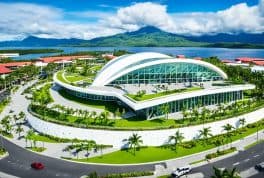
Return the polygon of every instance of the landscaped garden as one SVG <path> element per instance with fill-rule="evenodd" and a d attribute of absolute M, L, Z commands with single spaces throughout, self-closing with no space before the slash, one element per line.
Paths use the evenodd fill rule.
<path fill-rule="evenodd" d="M 138 118 L 122 119 L 114 119 L 120 117 L 123 112 L 121 109 L 113 112 L 113 117 L 114 118 L 110 119 L 110 114 L 109 110 L 106 110 L 98 115 L 96 112 L 90 112 L 86 110 L 79 110 L 68 108 L 58 105 L 53 106 L 53 108 L 47 108 L 45 105 L 33 104 L 30 107 L 30 112 L 37 117 L 42 119 L 48 121 L 65 125 L 86 128 L 100 128 L 104 129 L 125 130 L 132 130 L 163 129 L 174 128 L 207 123 L 229 118 L 237 116 L 254 111 L 263 107 L 264 105 L 264 101 L 260 100 L 253 100 L 246 99 L 233 103 L 229 105 L 218 105 L 217 109 L 211 110 L 206 108 L 202 108 L 199 112 L 197 107 L 189 111 L 183 111 L 183 118 L 178 120 L 162 118 L 158 119 L 148 120 Z"/>
<path fill-rule="evenodd" d="M 127 96 L 137 101 L 142 101 L 156 98 L 164 96 L 178 93 L 182 93 L 194 91 L 204 89 L 200 87 L 188 87 L 190 88 L 177 89 L 164 91 L 162 92 L 151 94 L 147 94 L 143 91 L 140 91 L 136 94 L 128 94 L 125 96 Z"/>
<path fill-rule="evenodd" d="M 218 153 L 213 154 L 207 157 L 212 158 L 221 155 L 229 153 L 235 151 L 230 143 L 236 140 L 243 138 L 260 130 L 264 129 L 264 120 L 262 120 L 252 124 L 249 124 L 245 126 L 235 130 L 232 126 L 228 125 L 223 126 L 224 134 L 219 135 L 215 136 L 211 136 L 211 132 L 210 128 L 205 128 L 199 131 L 200 139 L 186 142 L 182 142 L 184 136 L 179 132 L 174 135 L 170 136 L 171 144 L 158 147 L 144 147 L 140 135 L 134 134 L 129 138 L 128 137 L 129 148 L 96 157 L 80 159 L 71 159 L 75 161 L 86 162 L 100 163 L 119 164 L 123 164 L 140 163 L 158 161 L 180 157 L 200 152 L 216 147 L 218 147 Z M 229 144 L 230 148 L 226 150 L 221 150 L 220 146 L 225 144 Z"/>

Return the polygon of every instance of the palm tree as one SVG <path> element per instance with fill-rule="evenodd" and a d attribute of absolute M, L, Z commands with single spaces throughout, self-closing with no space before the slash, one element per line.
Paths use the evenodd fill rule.
<path fill-rule="evenodd" d="M 245 118 L 240 118 L 239 121 L 239 126 L 240 124 L 243 128 L 244 127 L 246 122 Z"/>
<path fill-rule="evenodd" d="M 170 110 L 169 104 L 167 103 L 161 106 L 163 107 L 161 108 L 162 112 L 165 116 L 166 119 L 168 119 L 168 115 Z"/>
<path fill-rule="evenodd" d="M 28 131 L 26 135 L 26 139 L 29 140 L 30 140 L 31 147 L 32 149 L 32 136 L 34 135 L 34 131 L 31 129 L 29 130 Z"/>
<path fill-rule="evenodd" d="M 199 137 L 205 140 L 206 142 L 209 136 L 210 138 L 212 136 L 211 131 L 211 127 L 206 127 L 200 130 L 199 131 Z"/>
<path fill-rule="evenodd" d="M 234 168 L 230 171 L 226 169 L 222 170 L 219 169 L 215 167 L 213 167 L 214 171 L 214 175 L 210 177 L 213 178 L 240 178 L 240 177 L 237 171 L 236 172 L 236 168 Z"/>
<path fill-rule="evenodd" d="M 21 132 L 25 131 L 24 130 L 20 124 L 19 124 L 16 129 L 16 133 L 19 135 L 19 139 L 21 135 Z"/>
<path fill-rule="evenodd" d="M 139 135 L 135 133 L 133 133 L 132 136 L 129 137 L 128 140 L 129 147 L 130 149 L 133 148 L 134 154 L 135 156 L 136 148 L 138 148 L 141 146 L 139 145 L 143 143 L 143 142 L 140 135 Z"/>
<path fill-rule="evenodd" d="M 175 152 L 178 144 L 179 143 L 181 143 L 184 138 L 183 134 L 178 131 L 180 130 L 176 131 L 177 132 L 173 135 L 169 136 L 169 142 L 173 141 L 175 150 Z"/>
<path fill-rule="evenodd" d="M 226 131 L 227 137 L 230 139 L 231 143 L 231 148 L 232 146 L 232 141 L 231 132 L 233 128 L 234 130 L 234 128 L 231 124 L 227 123 L 227 124 L 222 126 L 224 131 Z"/>

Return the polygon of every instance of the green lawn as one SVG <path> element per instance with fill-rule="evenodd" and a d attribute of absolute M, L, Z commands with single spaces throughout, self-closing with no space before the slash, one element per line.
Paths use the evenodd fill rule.
<path fill-rule="evenodd" d="M 65 78 L 66 80 L 72 83 L 73 82 L 81 81 L 82 80 L 86 79 L 87 77 L 79 75 L 74 74 L 70 75 L 67 75 L 66 73 Z"/>
<path fill-rule="evenodd" d="M 216 147 L 216 145 L 212 143 L 212 139 L 218 138 L 220 136 L 214 136 L 213 138 L 209 139 L 206 143 L 202 141 L 196 141 L 196 146 L 192 148 L 184 148 L 180 146 L 177 147 L 177 152 L 169 148 L 161 147 L 144 147 L 137 151 L 135 156 L 131 151 L 127 150 L 122 150 L 100 156 L 95 157 L 87 159 L 74 159 L 75 161 L 86 162 L 100 163 L 117 164 L 124 164 L 143 163 L 147 162 L 160 161 L 168 159 L 171 159 L 184 156 L 189 155 L 200 152 Z M 238 140 L 258 131 L 264 129 L 264 122 L 263 118 L 259 123 L 259 128 L 255 127 L 257 126 L 252 124 L 244 128 L 241 128 L 237 130 L 232 132 L 231 136 L 228 137 L 229 139 L 226 139 L 226 143 L 229 143 L 233 141 Z M 227 134 L 223 134 L 222 137 L 227 138 Z"/>
<path fill-rule="evenodd" d="M 63 74 L 64 71 L 59 71 L 58 73 L 57 71 L 57 76 L 56 76 L 58 80 L 59 80 L 64 83 L 69 84 L 69 82 L 64 79 Z"/>
<path fill-rule="evenodd" d="M 201 90 L 203 89 L 200 87 L 192 87 L 190 88 L 178 89 L 166 91 L 153 94 L 145 94 L 141 96 L 136 95 L 132 94 L 127 94 L 127 96 L 137 101 L 142 101 L 151 99 L 160 97 L 173 94 L 180 93 L 188 92 L 192 91 Z"/>
<path fill-rule="evenodd" d="M 200 144 L 196 147 L 189 149 L 185 149 L 181 147 L 178 148 L 177 152 L 169 148 L 156 147 L 152 147 L 142 148 L 138 151 L 136 151 L 136 155 L 132 154 L 134 153 L 128 150 L 124 150 L 118 151 L 104 155 L 101 158 L 100 156 L 91 158 L 87 160 L 88 159 L 80 159 L 77 161 L 89 162 L 100 163 L 121 164 L 143 163 L 148 162 L 159 161 L 180 157 L 187 155 L 203 151 L 208 149 L 213 148 L 213 145 L 202 145 Z"/>
<path fill-rule="evenodd" d="M 33 140 L 46 142 L 53 143 L 57 143 L 59 142 L 55 140 L 48 137 L 36 134 L 34 134 L 29 138 L 27 138 Z"/>

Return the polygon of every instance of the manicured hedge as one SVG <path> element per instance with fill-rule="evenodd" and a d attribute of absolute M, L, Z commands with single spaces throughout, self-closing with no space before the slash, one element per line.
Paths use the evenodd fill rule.
<path fill-rule="evenodd" d="M 225 150 L 219 151 L 221 150 L 217 150 L 217 152 L 209 154 L 208 153 L 205 157 L 207 158 L 205 159 L 210 159 L 218 157 L 226 154 L 231 153 L 237 150 L 236 149 L 235 147 L 231 147 L 231 148 Z"/>

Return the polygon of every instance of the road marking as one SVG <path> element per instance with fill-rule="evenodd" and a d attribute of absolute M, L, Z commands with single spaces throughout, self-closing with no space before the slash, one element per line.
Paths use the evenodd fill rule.
<path fill-rule="evenodd" d="M 241 162 L 237 162 L 232 165 L 234 166 L 241 164 L 239 163 Z"/>
<path fill-rule="evenodd" d="M 245 159 L 244 162 L 247 162 L 251 159 Z"/>
<path fill-rule="evenodd" d="M 254 155 L 253 157 L 255 158 L 261 155 Z"/>

